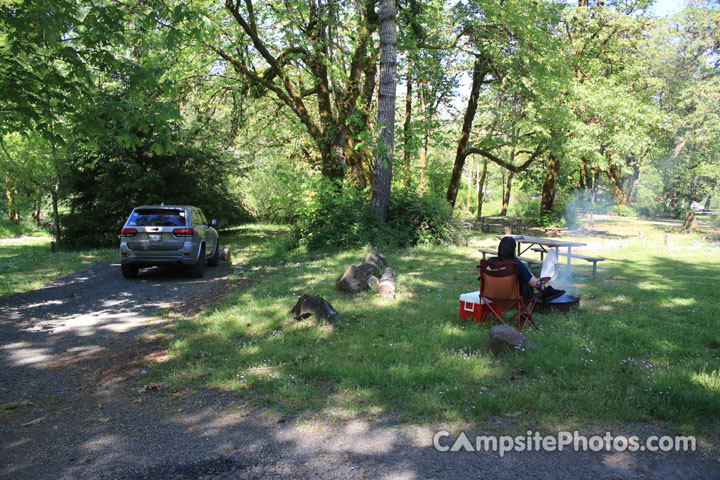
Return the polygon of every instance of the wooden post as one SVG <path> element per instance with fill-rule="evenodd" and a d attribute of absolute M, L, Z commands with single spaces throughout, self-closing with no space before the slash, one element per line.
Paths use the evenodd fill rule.
<path fill-rule="evenodd" d="M 669 243 L 669 233 L 666 233 L 665 236 L 665 245 L 668 245 Z"/>

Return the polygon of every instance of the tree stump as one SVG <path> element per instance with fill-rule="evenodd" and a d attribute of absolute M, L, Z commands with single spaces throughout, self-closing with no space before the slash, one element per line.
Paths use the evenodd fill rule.
<path fill-rule="evenodd" d="M 357 293 L 361 291 L 365 291 L 369 289 L 369 285 L 367 283 L 365 274 L 361 270 L 354 266 L 351 265 L 346 268 L 344 272 L 336 281 L 336 286 L 339 290 L 353 293 Z"/>
<path fill-rule="evenodd" d="M 687 232 L 693 230 L 698 229 L 699 227 L 696 216 L 694 211 L 687 211 L 685 219 L 682 229 Z"/>
<path fill-rule="evenodd" d="M 377 294 L 386 297 L 390 297 L 395 298 L 396 294 L 396 275 L 394 271 L 390 268 L 386 268 L 380 280 L 378 288 Z"/>

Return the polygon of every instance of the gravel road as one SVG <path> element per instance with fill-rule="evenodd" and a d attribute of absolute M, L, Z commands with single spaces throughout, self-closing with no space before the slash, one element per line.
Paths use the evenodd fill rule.
<path fill-rule="evenodd" d="M 191 281 L 176 271 L 158 268 L 144 271 L 136 281 L 123 280 L 117 264 L 99 264 L 61 279 L 41 289 L 0 299 L 0 479 L 155 479 L 330 478 L 442 478 L 538 478 L 543 479 L 586 478 L 720 478 L 718 443 L 711 442 L 698 453 L 666 453 L 512 452 L 501 458 L 497 453 L 439 452 L 433 446 L 433 436 L 440 427 L 369 424 L 360 418 L 340 426 L 300 425 L 264 411 L 237 406 L 229 395 L 211 391 L 176 398 L 148 387 L 140 393 L 132 380 L 145 375 L 133 362 L 157 351 L 159 345 L 151 340 L 153 331 L 168 320 L 156 315 L 158 309 L 175 308 L 219 292 L 219 283 L 229 275 L 229 267 L 207 269 L 205 278 Z M 624 433 L 644 436 L 665 433 L 659 425 L 629 425 Z"/>

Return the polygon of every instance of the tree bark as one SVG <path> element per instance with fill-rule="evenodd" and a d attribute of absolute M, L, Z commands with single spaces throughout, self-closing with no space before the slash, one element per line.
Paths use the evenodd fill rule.
<path fill-rule="evenodd" d="M 456 201 L 461 176 L 465 161 L 468 154 L 468 145 L 478 101 L 480 89 L 488 72 L 487 67 L 480 57 L 474 62 L 471 91 L 466 110 L 456 152 L 456 155 L 449 185 L 446 195 L 446 199 L 454 209 Z"/>
<path fill-rule="evenodd" d="M 427 154 L 429 139 L 429 128 L 427 120 L 427 114 L 425 98 L 425 90 L 421 87 L 420 92 L 421 107 L 423 114 L 423 136 L 419 160 L 419 184 L 418 188 L 420 197 L 424 195 L 425 187 L 425 174 L 427 163 Z"/>
<path fill-rule="evenodd" d="M 54 240 L 56 245 L 59 245 L 60 241 L 60 234 L 59 215 L 58 202 L 59 182 L 56 181 L 51 193 L 53 213 L 53 226 Z"/>
<path fill-rule="evenodd" d="M 549 211 L 553 208 L 554 204 L 555 191 L 556 183 L 560 168 L 560 161 L 554 153 L 550 153 L 546 176 L 543 186 L 541 199 L 540 214 L 541 218 L 544 213 Z"/>
<path fill-rule="evenodd" d="M 391 189 L 394 146 L 394 135 L 396 88 L 395 76 L 397 68 L 396 11 L 395 0 L 381 0 L 379 9 L 380 29 L 380 77 L 378 111 L 378 126 L 379 132 L 378 143 L 371 196 L 371 204 L 376 215 L 383 221 L 387 220 Z"/>
<path fill-rule="evenodd" d="M 611 163 L 608 157 L 608 165 L 607 176 L 611 183 L 613 190 L 613 194 L 617 205 L 623 205 L 627 206 L 627 197 L 625 192 L 622 187 L 623 185 L 623 179 L 622 179 L 620 167 L 613 163 Z"/>
<path fill-rule="evenodd" d="M 499 216 L 506 216 L 509 205 L 510 198 L 511 194 L 511 189 L 513 176 L 513 172 L 508 172 L 504 194 L 502 208 Z"/>
<path fill-rule="evenodd" d="M 468 177 L 467 200 L 467 209 L 470 213 L 471 209 L 471 199 L 473 191 L 472 187 L 473 177 L 473 160 L 471 159 L 468 163 L 469 170 L 468 173 Z"/>
<path fill-rule="evenodd" d="M 477 219 L 480 220 L 482 216 L 482 210 L 484 199 L 484 187 L 486 180 L 487 169 L 488 163 L 488 159 L 484 157 L 482 173 L 478 182 L 478 198 Z"/>
<path fill-rule="evenodd" d="M 404 144 L 404 167 L 405 169 L 404 184 L 407 189 L 410 185 L 411 173 L 412 139 L 411 127 L 412 117 L 412 98 L 413 80 L 410 67 L 407 76 L 406 84 L 405 121 L 403 126 Z"/>

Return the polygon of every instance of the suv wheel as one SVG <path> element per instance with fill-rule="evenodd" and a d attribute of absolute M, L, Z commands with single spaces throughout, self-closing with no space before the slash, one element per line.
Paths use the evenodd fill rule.
<path fill-rule="evenodd" d="M 200 254 L 197 261 L 190 269 L 189 273 L 190 277 L 195 278 L 202 278 L 204 275 L 205 265 L 206 261 L 205 256 L 205 245 L 201 245 Z"/>
<path fill-rule="evenodd" d="M 137 265 L 122 264 L 121 269 L 123 277 L 130 279 L 135 278 L 137 278 L 139 269 Z"/>
<path fill-rule="evenodd" d="M 208 261 L 208 265 L 214 267 L 218 266 L 220 258 L 219 243 L 219 239 L 216 239 L 215 246 L 214 254 L 213 255 Z"/>

